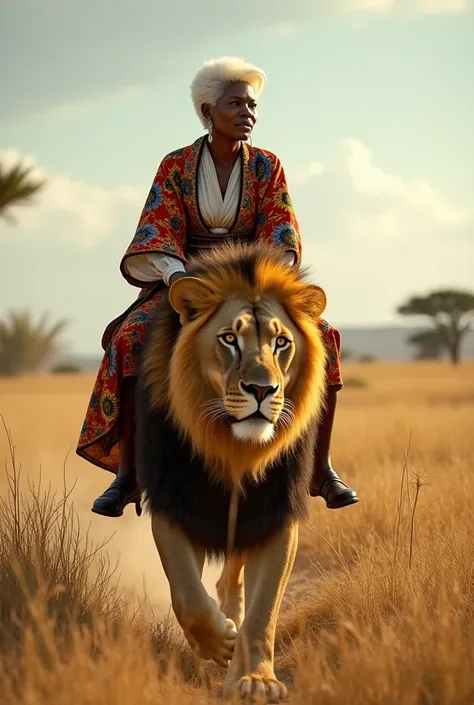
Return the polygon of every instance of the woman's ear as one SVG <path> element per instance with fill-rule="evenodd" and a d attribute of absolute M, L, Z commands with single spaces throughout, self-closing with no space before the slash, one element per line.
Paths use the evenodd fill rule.
<path fill-rule="evenodd" d="M 209 120 L 211 117 L 210 108 L 209 104 L 205 103 L 201 105 L 201 110 L 205 118 Z"/>

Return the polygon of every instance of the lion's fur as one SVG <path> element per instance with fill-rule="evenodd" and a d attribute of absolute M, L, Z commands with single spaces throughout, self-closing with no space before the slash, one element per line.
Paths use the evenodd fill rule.
<path fill-rule="evenodd" d="M 181 307 L 181 329 L 177 314 L 168 302 L 164 302 L 153 323 L 143 355 L 142 371 L 152 410 L 169 408 L 169 415 L 174 425 L 190 443 L 195 453 L 201 456 L 209 470 L 219 477 L 240 483 L 245 473 L 258 478 L 282 453 L 291 449 L 317 417 L 322 405 L 325 386 L 325 351 L 318 326 L 319 316 L 325 307 L 325 296 L 321 288 L 308 284 L 304 271 L 297 267 L 289 267 L 280 251 L 267 245 L 229 245 L 199 256 L 187 268 L 188 275 L 199 280 L 202 286 L 187 285 L 179 289 L 180 281 L 171 289 L 170 298 Z M 222 418 L 206 424 L 199 420 L 203 406 L 209 400 L 209 390 L 203 379 L 201 365 L 196 348 L 197 337 L 231 296 L 255 306 L 265 300 L 270 310 L 281 306 L 304 341 L 305 351 L 299 351 L 299 372 L 284 391 L 284 396 L 295 406 L 291 425 L 280 425 L 274 439 L 263 445 L 236 439 Z M 178 294 L 172 293 L 177 286 Z"/>
<path fill-rule="evenodd" d="M 237 696 L 239 701 L 252 693 L 263 694 L 268 702 L 281 702 L 287 695 L 285 686 L 275 678 L 273 658 L 276 624 L 283 596 L 296 554 L 299 521 L 306 516 L 310 479 L 313 471 L 317 416 L 321 406 L 325 380 L 325 354 L 317 323 L 326 301 L 323 291 L 306 283 L 301 270 L 288 268 L 278 251 L 254 245 L 245 249 L 234 246 L 203 256 L 188 268 L 189 277 L 178 280 L 157 312 L 145 342 L 137 388 L 137 449 L 139 478 L 152 514 L 152 532 L 169 584 L 174 612 L 190 645 L 198 655 L 228 667 L 223 692 L 225 698 Z M 273 382 L 284 380 L 284 395 L 292 401 L 295 411 L 290 427 L 279 425 L 275 439 L 261 444 L 237 441 L 220 418 L 206 426 L 200 419 L 200 406 L 206 402 L 210 389 L 230 384 L 232 371 L 244 382 L 243 398 L 253 383 L 258 410 L 264 407 L 260 391 L 270 390 L 269 408 L 281 390 Z M 239 343 L 230 351 L 209 357 L 206 383 L 200 361 L 202 339 L 219 350 L 216 323 L 239 310 L 246 312 L 232 321 Z M 201 572 L 205 556 L 227 558 L 218 587 L 219 609 L 202 585 Z M 294 344 L 285 344 L 286 356 L 281 357 L 268 334 L 274 324 L 274 342 L 291 328 Z M 255 414 L 245 409 L 243 420 Z M 219 359 L 226 375 L 218 372 Z M 254 377 L 247 377 L 248 370 L 254 369 Z M 260 316 L 261 311 L 279 316 Z M 242 581 L 245 564 L 245 592 Z M 245 330 L 245 315 L 250 323 Z"/>

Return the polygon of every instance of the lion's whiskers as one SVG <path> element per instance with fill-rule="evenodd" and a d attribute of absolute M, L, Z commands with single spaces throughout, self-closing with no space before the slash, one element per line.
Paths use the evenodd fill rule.
<path fill-rule="evenodd" d="M 201 405 L 202 409 L 198 418 L 199 422 L 206 423 L 206 429 L 215 421 L 226 416 L 227 415 L 227 411 L 225 407 L 224 400 L 220 398 L 215 398 L 208 400 Z"/>
<path fill-rule="evenodd" d="M 290 399 L 285 399 L 283 403 L 283 407 L 280 413 L 278 421 L 283 426 L 290 429 L 296 409 L 295 405 Z"/>
<path fill-rule="evenodd" d="M 220 406 L 224 403 L 222 398 L 218 397 L 216 397 L 205 401 L 199 406 L 204 407 Z"/>
<path fill-rule="evenodd" d="M 290 415 L 286 412 L 283 410 L 280 415 L 278 421 L 278 423 L 287 428 L 288 429 L 290 429 L 292 420 Z"/>

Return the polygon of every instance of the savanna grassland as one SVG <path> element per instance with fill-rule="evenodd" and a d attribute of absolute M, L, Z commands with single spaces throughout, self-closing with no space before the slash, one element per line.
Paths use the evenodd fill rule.
<path fill-rule="evenodd" d="M 345 366 L 345 376 L 360 383 L 347 386 L 341 394 L 333 444 L 333 461 L 342 476 L 359 490 L 360 504 L 338 511 L 327 511 L 321 499 L 311 499 L 311 520 L 301 528 L 300 549 L 279 622 L 276 671 L 289 685 L 291 703 L 327 705 L 473 705 L 474 694 L 474 364 L 416 363 L 403 365 L 375 364 Z M 150 534 L 149 517 L 137 518 L 130 507 L 119 521 L 90 514 L 91 500 L 106 487 L 111 477 L 76 457 L 73 452 L 93 381 L 90 376 L 72 375 L 0 381 L 0 411 L 11 435 L 12 449 L 6 431 L 0 428 L 0 450 L 6 466 L 0 477 L 0 703 L 35 705 L 138 705 L 210 703 L 218 699 L 223 671 L 192 657 L 168 613 L 169 593 Z M 213 595 L 218 569 L 207 567 L 204 581 Z"/>

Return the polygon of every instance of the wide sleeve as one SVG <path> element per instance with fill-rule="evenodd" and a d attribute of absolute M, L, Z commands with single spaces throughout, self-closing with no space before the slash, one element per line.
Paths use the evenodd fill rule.
<path fill-rule="evenodd" d="M 169 286 L 169 281 L 171 276 L 176 273 L 185 271 L 185 267 L 182 261 L 172 256 L 161 253 L 147 253 L 143 254 L 135 254 L 127 259 L 124 263 L 125 270 L 132 279 L 139 282 L 145 287 L 158 281 L 163 281 L 166 286 Z"/>
<path fill-rule="evenodd" d="M 260 182 L 256 232 L 255 237 L 256 241 L 263 241 L 283 248 L 289 253 L 293 253 L 295 263 L 301 263 L 302 246 L 298 223 L 289 193 L 288 187 L 284 170 L 280 160 L 274 155 L 259 151 L 253 159 L 255 175 Z"/>
<path fill-rule="evenodd" d="M 142 211 L 135 234 L 120 263 L 120 270 L 125 279 L 132 285 L 142 287 L 144 282 L 132 275 L 134 267 L 128 267 L 129 261 L 138 255 L 157 254 L 171 255 L 184 263 L 186 250 L 186 218 L 181 189 L 182 161 L 182 153 L 168 155 L 163 160 L 159 167 Z"/>

